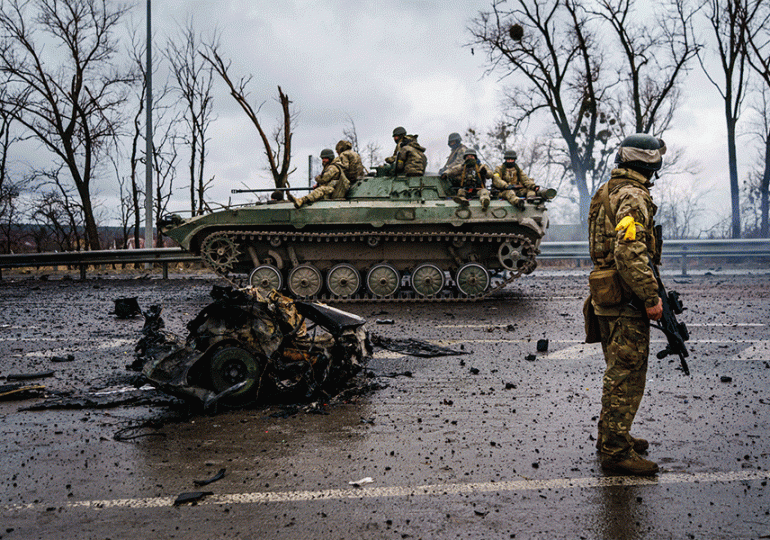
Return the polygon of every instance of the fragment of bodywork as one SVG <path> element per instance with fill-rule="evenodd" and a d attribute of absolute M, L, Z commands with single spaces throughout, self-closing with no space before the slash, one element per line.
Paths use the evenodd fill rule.
<path fill-rule="evenodd" d="M 118 298 L 114 300 L 115 304 L 113 315 L 114 313 L 117 318 L 124 319 L 133 317 L 142 313 L 142 312 L 139 306 L 137 297 L 128 297 L 126 298 Z"/>
<path fill-rule="evenodd" d="M 274 291 L 263 297 L 256 288 L 237 289 L 215 286 L 211 293 L 214 302 L 205 307 L 187 326 L 189 335 L 183 340 L 164 330 L 159 308 L 155 306 L 145 314 L 144 335 L 136 346 L 137 364 L 151 384 L 171 394 L 199 401 L 207 409 L 220 402 L 232 405 L 241 405 L 260 400 L 302 400 L 328 396 L 345 387 L 350 378 L 358 372 L 367 353 L 368 341 L 363 318 L 331 307 L 315 303 L 296 302 Z"/>

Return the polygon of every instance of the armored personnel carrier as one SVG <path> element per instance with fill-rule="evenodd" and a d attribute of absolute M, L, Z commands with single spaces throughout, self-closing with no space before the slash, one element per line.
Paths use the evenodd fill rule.
<path fill-rule="evenodd" d="M 268 202 L 227 209 L 187 219 L 174 215 L 163 218 L 159 224 L 163 233 L 177 241 L 185 249 L 197 255 L 218 274 L 241 286 L 244 281 L 266 293 L 274 289 L 300 299 L 340 301 L 373 300 L 389 301 L 402 300 L 442 301 L 482 298 L 522 275 L 534 271 L 540 242 L 549 224 L 544 199 L 527 200 L 520 208 L 504 200 L 493 200 L 486 211 L 474 198 L 463 204 L 455 203 L 450 182 L 437 176 L 409 177 L 374 176 L 361 179 L 350 188 L 345 199 L 324 200 L 296 209 L 291 202 Z"/>

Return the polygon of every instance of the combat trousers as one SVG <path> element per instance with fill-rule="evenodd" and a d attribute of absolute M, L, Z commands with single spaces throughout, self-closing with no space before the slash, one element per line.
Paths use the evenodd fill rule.
<path fill-rule="evenodd" d="M 314 189 L 309 193 L 303 197 L 306 202 L 314 202 L 323 199 L 327 199 L 331 198 L 333 193 L 334 193 L 337 182 L 335 181 L 324 185 L 320 185 Z"/>
<path fill-rule="evenodd" d="M 650 332 L 650 324 L 647 318 L 622 316 L 616 317 L 599 316 L 602 347 L 606 363 L 606 368 L 603 378 L 602 409 L 599 419 L 599 443 L 601 453 L 609 456 L 622 457 L 634 447 L 630 433 L 632 425 L 644 393 L 648 363 Z"/>

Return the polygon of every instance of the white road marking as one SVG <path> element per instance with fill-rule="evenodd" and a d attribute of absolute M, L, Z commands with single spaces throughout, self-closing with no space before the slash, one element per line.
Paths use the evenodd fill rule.
<path fill-rule="evenodd" d="M 475 483 L 433 484 L 418 486 L 400 486 L 306 491 L 262 492 L 210 495 L 196 504 L 204 505 L 267 504 L 271 503 L 302 502 L 326 500 L 394 498 L 405 498 L 421 496 L 439 496 L 465 494 L 498 493 L 539 490 L 589 488 L 599 488 L 619 486 L 721 483 L 770 480 L 770 471 L 735 471 L 716 473 L 663 473 L 656 477 L 642 477 L 620 476 L 576 478 L 563 478 L 539 480 L 527 479 L 512 481 Z M 175 496 L 165 497 L 75 501 L 58 504 L 52 502 L 46 503 L 14 504 L 1 506 L 3 512 L 40 511 L 47 508 L 100 510 L 118 508 L 160 508 L 173 506 Z"/>
<path fill-rule="evenodd" d="M 763 323 L 693 323 L 687 322 L 687 327 L 725 327 L 729 328 L 734 327 L 762 327 L 767 326 Z M 437 325 L 436 328 L 455 328 L 459 329 L 468 328 L 482 328 L 507 329 L 509 325 L 505 324 L 449 324 L 445 325 Z"/>
<path fill-rule="evenodd" d="M 746 348 L 737 353 L 730 358 L 731 361 L 759 361 L 770 360 L 770 341 L 765 340 L 761 341 L 756 341 L 753 345 Z"/>

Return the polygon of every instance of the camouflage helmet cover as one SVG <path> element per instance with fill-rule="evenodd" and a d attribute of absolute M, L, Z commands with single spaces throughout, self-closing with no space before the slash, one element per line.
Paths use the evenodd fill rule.
<path fill-rule="evenodd" d="M 393 136 L 403 136 L 407 133 L 404 127 L 398 126 L 400 127 L 396 127 L 393 131 Z"/>
<path fill-rule="evenodd" d="M 653 172 L 658 171 L 662 165 L 662 157 L 666 152 L 666 143 L 661 139 L 657 138 L 645 133 L 637 133 L 627 137 L 622 141 L 615 159 L 615 163 L 633 169 L 639 169 L 644 171 Z"/>
<path fill-rule="evenodd" d="M 510 160 L 508 159 L 516 160 L 517 158 L 517 152 L 514 150 L 506 150 L 504 153 L 504 160 Z"/>
<path fill-rule="evenodd" d="M 461 141 L 461 137 L 459 133 L 453 132 L 448 137 L 448 144 L 450 145 L 454 144 L 462 142 Z"/>
<path fill-rule="evenodd" d="M 326 148 L 328 149 L 323 149 L 320 153 L 320 158 L 323 159 L 327 158 L 331 160 L 332 159 L 334 159 L 335 155 L 333 151 L 333 150 Z"/>
<path fill-rule="evenodd" d="M 463 155 L 464 157 L 473 156 L 474 158 L 477 157 L 477 153 L 475 149 L 471 148 L 468 149 L 467 148 Z"/>

